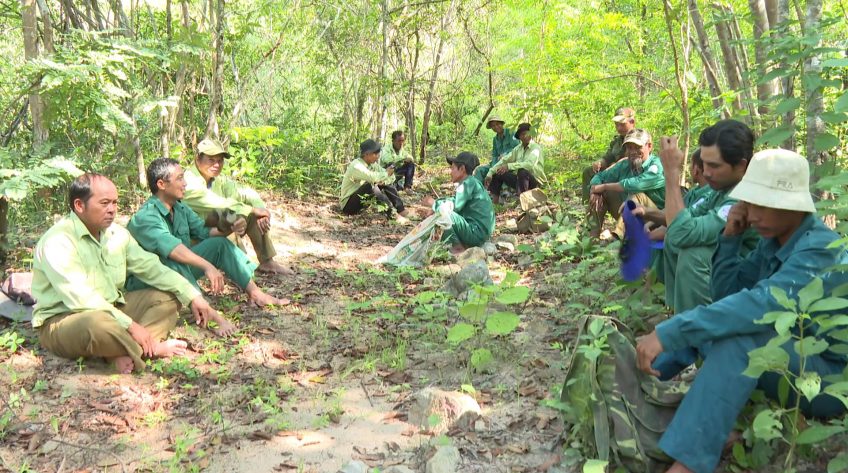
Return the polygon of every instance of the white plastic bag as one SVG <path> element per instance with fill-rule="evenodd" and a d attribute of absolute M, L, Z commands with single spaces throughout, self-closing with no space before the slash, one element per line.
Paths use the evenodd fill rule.
<path fill-rule="evenodd" d="M 422 221 L 411 231 L 388 253 L 379 259 L 377 263 L 393 266 L 408 266 L 419 267 L 424 265 L 427 261 L 427 255 L 432 244 L 435 228 L 449 229 L 452 225 L 451 214 L 453 210 L 453 203 L 449 201 L 441 204 L 437 212 Z"/>

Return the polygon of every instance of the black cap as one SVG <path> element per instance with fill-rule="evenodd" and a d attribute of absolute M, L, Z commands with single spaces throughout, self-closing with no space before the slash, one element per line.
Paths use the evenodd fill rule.
<path fill-rule="evenodd" d="M 526 130 L 527 131 L 531 130 L 531 124 L 526 122 L 518 125 L 518 127 L 514 135 L 515 138 L 519 138 L 521 132 Z"/>
<path fill-rule="evenodd" d="M 450 164 L 454 164 L 454 163 L 463 165 L 467 168 L 474 169 L 479 165 L 479 158 L 474 154 L 470 152 L 460 152 L 456 157 L 452 158 L 447 158 L 447 162 Z"/>
<path fill-rule="evenodd" d="M 367 153 L 376 152 L 380 152 L 382 147 L 379 143 L 372 139 L 367 139 L 360 144 L 360 154 L 363 155 Z"/>

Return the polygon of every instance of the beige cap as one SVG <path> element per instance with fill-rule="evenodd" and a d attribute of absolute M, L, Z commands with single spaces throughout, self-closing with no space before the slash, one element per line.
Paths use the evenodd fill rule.
<path fill-rule="evenodd" d="M 505 121 L 503 119 L 496 115 L 492 115 L 487 121 L 486 129 L 491 129 L 491 123 L 494 122 L 499 122 L 505 125 Z"/>
<path fill-rule="evenodd" d="M 652 143 L 652 139 L 649 133 L 643 129 L 636 128 L 632 130 L 626 135 L 624 139 L 623 144 L 629 143 L 633 143 L 641 147 L 649 143 Z"/>
<path fill-rule="evenodd" d="M 623 107 L 617 109 L 614 114 L 613 121 L 619 123 L 625 122 L 626 120 L 635 118 L 635 111 L 631 108 Z"/>
<path fill-rule="evenodd" d="M 229 157 L 230 155 L 220 141 L 211 138 L 207 138 L 199 142 L 197 146 L 197 153 L 209 156 L 221 155 L 222 153 L 225 157 Z"/>
<path fill-rule="evenodd" d="M 729 197 L 764 207 L 805 212 L 815 212 L 815 206 L 809 188 L 809 164 L 802 156 L 793 151 L 781 149 L 768 149 L 754 154 L 741 181 L 730 193 Z"/>

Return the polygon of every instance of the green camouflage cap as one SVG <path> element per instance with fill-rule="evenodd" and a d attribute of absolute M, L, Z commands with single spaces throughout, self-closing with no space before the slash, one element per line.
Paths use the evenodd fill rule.
<path fill-rule="evenodd" d="M 643 129 L 638 129 L 638 128 L 630 131 L 624 138 L 623 145 L 629 143 L 633 143 L 641 147 L 649 143 L 652 143 L 652 139 L 649 133 Z"/>
<path fill-rule="evenodd" d="M 197 150 L 198 154 L 202 154 L 208 156 L 223 155 L 228 158 L 230 155 L 220 141 L 211 138 L 207 138 L 200 142 L 197 146 Z"/>
<path fill-rule="evenodd" d="M 629 119 L 635 119 L 635 111 L 631 108 L 625 107 L 621 107 L 616 110 L 614 114 L 613 121 L 617 123 L 622 123 Z"/>

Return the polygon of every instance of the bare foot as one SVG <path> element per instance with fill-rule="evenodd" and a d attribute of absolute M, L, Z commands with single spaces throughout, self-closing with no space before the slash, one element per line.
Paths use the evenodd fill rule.
<path fill-rule="evenodd" d="M 256 269 L 261 272 L 268 273 L 287 275 L 293 275 L 294 271 L 288 267 L 285 266 L 277 262 L 272 259 L 264 262 L 260 264 Z"/>
<path fill-rule="evenodd" d="M 667 471 L 666 469 L 666 473 L 692 473 L 692 470 L 688 469 L 686 466 L 679 462 L 675 462 Z"/>
<path fill-rule="evenodd" d="M 121 357 L 112 358 L 110 361 L 114 363 L 117 370 L 119 374 L 131 374 L 134 368 L 134 363 L 132 358 L 128 356 L 119 356 Z"/>
<path fill-rule="evenodd" d="M 272 305 L 285 306 L 292 302 L 286 298 L 277 298 L 258 289 L 248 294 L 248 299 L 249 303 L 259 308 L 261 308 Z"/>
<path fill-rule="evenodd" d="M 158 357 L 165 358 L 184 355 L 187 349 L 187 343 L 184 341 L 176 339 L 169 339 L 157 343 L 154 349 L 154 355 Z"/>
<path fill-rule="evenodd" d="M 216 328 L 209 328 L 215 335 L 222 337 L 227 337 L 233 334 L 238 328 L 227 319 L 216 312 L 213 316 L 210 317 L 210 322 L 214 322 L 216 324 Z"/>
<path fill-rule="evenodd" d="M 410 220 L 404 216 L 399 214 L 396 218 L 396 221 L 398 224 L 405 225 L 410 223 Z"/>

